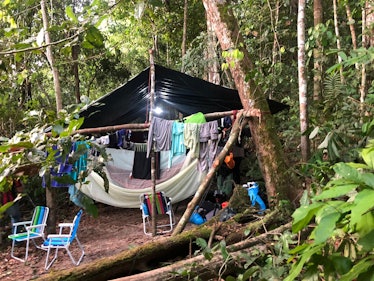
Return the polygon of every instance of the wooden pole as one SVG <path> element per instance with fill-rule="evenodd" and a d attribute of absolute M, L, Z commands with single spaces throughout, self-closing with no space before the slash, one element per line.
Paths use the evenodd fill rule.
<path fill-rule="evenodd" d="M 151 155 L 151 171 L 152 193 L 152 236 L 156 236 L 157 235 L 156 204 L 156 176 L 155 157 L 154 142 L 152 138 Z M 149 53 L 150 55 L 150 100 L 149 119 L 149 123 L 151 123 L 152 122 L 154 106 L 155 83 L 155 71 L 153 53 L 153 49 L 150 49 Z"/>

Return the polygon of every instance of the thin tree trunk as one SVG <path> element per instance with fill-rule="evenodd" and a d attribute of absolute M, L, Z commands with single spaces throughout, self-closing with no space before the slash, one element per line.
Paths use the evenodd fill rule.
<path fill-rule="evenodd" d="M 62 103 L 61 88 L 59 78 L 59 72 L 56 66 L 55 67 L 55 62 L 52 48 L 51 41 L 48 29 L 49 29 L 49 24 L 46 7 L 45 6 L 45 2 L 46 1 L 42 0 L 40 1 L 43 24 L 45 40 L 45 42 L 47 45 L 46 50 L 46 54 L 48 62 L 49 62 L 53 77 L 55 94 L 56 102 L 56 111 L 59 112 L 62 108 Z"/>
<path fill-rule="evenodd" d="M 300 118 L 301 140 L 301 153 L 303 162 L 307 162 L 309 158 L 310 150 L 310 146 L 309 137 L 305 133 L 308 129 L 308 110 L 307 87 L 306 71 L 305 60 L 305 0 L 299 0 L 298 11 L 297 35 L 298 41 L 298 73 L 299 95 Z"/>
<path fill-rule="evenodd" d="M 73 61 L 72 70 L 74 77 L 74 90 L 76 102 L 77 104 L 80 103 L 80 89 L 79 70 L 78 62 L 79 50 L 80 49 L 79 45 L 76 45 L 72 46 L 72 57 Z"/>
<path fill-rule="evenodd" d="M 348 19 L 349 25 L 352 41 L 353 49 L 356 50 L 357 48 L 357 38 L 354 26 L 354 21 L 352 16 L 350 7 L 348 3 L 345 5 L 347 17 Z"/>
<path fill-rule="evenodd" d="M 200 185 L 195 193 L 193 198 L 188 204 L 186 210 L 180 219 L 178 223 L 173 232 L 173 236 L 174 236 L 182 232 L 189 220 L 195 208 L 200 202 L 204 194 L 216 172 L 220 166 L 223 162 L 224 158 L 228 153 L 230 149 L 234 143 L 237 139 L 239 132 L 240 127 L 246 123 L 242 124 L 242 113 L 240 110 L 234 123 L 228 140 L 222 150 L 219 154 L 214 161 L 213 166 L 209 170 L 206 176 L 203 181 Z"/>
<path fill-rule="evenodd" d="M 334 27 L 335 31 L 336 39 L 337 50 L 339 51 L 341 50 L 340 37 L 338 22 L 337 5 L 337 0 L 333 0 L 333 5 L 334 23 Z M 341 66 L 340 71 L 340 79 L 342 84 L 344 84 L 345 78 L 344 80 L 343 69 Z M 339 54 L 338 57 L 338 63 L 342 63 L 342 59 Z"/>
<path fill-rule="evenodd" d="M 44 30 L 45 42 L 47 44 L 46 51 L 46 55 L 52 71 L 56 101 L 56 111 L 58 112 L 62 110 L 62 103 L 61 90 L 59 78 L 59 73 L 57 67 L 55 66 L 55 62 L 52 49 L 51 41 L 48 29 L 49 29 L 49 25 L 46 7 L 45 6 L 45 1 L 41 0 L 40 3 Z M 50 208 L 50 212 L 48 218 L 48 224 L 47 231 L 50 233 L 54 233 L 56 229 L 57 216 L 56 209 L 56 198 L 55 191 L 47 184 L 46 193 L 46 205 Z"/>
<path fill-rule="evenodd" d="M 321 41 L 317 38 L 316 46 L 313 50 L 314 67 L 313 84 L 313 100 L 317 102 L 321 101 L 322 91 L 322 46 Z M 320 28 L 318 26 L 323 23 L 322 2 L 322 0 L 314 0 L 313 3 L 314 24 L 314 28 L 316 29 Z"/>
<path fill-rule="evenodd" d="M 266 186 L 268 201 L 272 207 L 279 199 L 290 199 L 292 202 L 298 195 L 298 185 L 290 182 L 290 177 L 287 173 L 287 167 L 280 142 L 275 130 L 274 120 L 271 114 L 262 89 L 251 79 L 247 79 L 248 75 L 254 68 L 250 60 L 248 51 L 244 46 L 244 41 L 239 31 L 239 27 L 231 9 L 229 7 L 230 1 L 216 0 L 203 0 L 203 3 L 221 46 L 222 50 L 227 51 L 230 55 L 226 59 L 240 96 L 244 111 L 244 115 L 246 115 L 246 111 L 254 108 L 260 110 L 260 117 L 256 118 L 249 118 L 249 125 L 254 143 L 256 148 L 256 152 L 262 173 Z M 239 51 L 243 55 L 243 59 L 238 59 L 233 55 Z"/>
<path fill-rule="evenodd" d="M 184 9 L 183 26 L 182 44 L 181 49 L 181 56 L 183 60 L 184 55 L 185 57 L 186 51 L 187 31 L 187 27 L 188 9 L 188 0 L 185 0 L 184 3 Z M 181 71 L 184 72 L 184 64 L 183 62 Z"/>
<path fill-rule="evenodd" d="M 156 205 L 156 177 L 155 156 L 155 152 L 153 148 L 153 142 L 152 140 L 151 162 L 151 170 L 152 192 L 152 214 L 151 218 L 152 222 L 152 236 L 156 236 L 157 234 Z M 150 79 L 151 83 L 150 90 L 150 99 L 149 120 L 148 120 L 151 124 L 153 117 L 154 104 L 155 94 L 155 70 L 154 63 L 153 50 L 149 50 L 150 58 Z"/>
<path fill-rule="evenodd" d="M 373 2 L 371 1 L 366 1 L 365 5 L 366 13 L 366 28 L 371 32 L 368 32 L 368 42 L 370 47 L 373 47 L 374 45 L 373 27 L 374 21 L 374 15 Z"/>
<path fill-rule="evenodd" d="M 362 63 L 361 68 L 361 74 L 360 93 L 360 102 L 361 106 L 360 111 L 361 111 L 361 115 L 363 115 L 363 106 L 362 106 L 365 100 L 367 88 L 366 85 L 366 65 Z M 366 31 L 367 24 L 366 20 L 367 16 L 366 9 L 366 2 L 362 11 L 362 47 L 366 49 L 368 45 Z"/>

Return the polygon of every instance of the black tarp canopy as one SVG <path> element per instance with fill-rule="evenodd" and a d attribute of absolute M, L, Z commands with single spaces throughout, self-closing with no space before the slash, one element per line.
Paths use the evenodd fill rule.
<path fill-rule="evenodd" d="M 155 106 L 166 109 L 171 109 L 182 113 L 186 116 L 199 112 L 205 113 L 211 113 L 242 109 L 242 105 L 237 90 L 232 89 L 220 86 L 159 65 L 155 65 Z M 93 128 L 126 124 L 135 123 L 144 123 L 147 119 L 149 108 L 150 99 L 149 95 L 150 89 L 150 66 L 139 74 L 121 86 L 90 104 L 86 109 L 82 110 L 80 115 L 85 118 L 84 122 L 81 128 Z M 270 110 L 272 114 L 276 113 L 287 108 L 287 105 L 268 99 Z"/>

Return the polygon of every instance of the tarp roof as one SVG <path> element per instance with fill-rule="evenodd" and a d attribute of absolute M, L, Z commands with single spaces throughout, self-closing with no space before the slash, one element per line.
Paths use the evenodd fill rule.
<path fill-rule="evenodd" d="M 159 65 L 155 65 L 155 106 L 163 108 L 171 108 L 182 113 L 186 116 L 199 112 L 206 113 L 221 112 L 225 111 L 242 109 L 242 105 L 237 90 L 232 89 L 220 86 Z M 149 108 L 150 76 L 150 66 L 128 82 L 90 104 L 86 109 L 81 111 L 81 116 L 86 117 L 81 128 L 93 128 L 134 123 L 142 123 L 146 121 Z M 289 107 L 288 106 L 272 100 L 268 100 L 269 106 L 272 114 L 276 113 Z"/>

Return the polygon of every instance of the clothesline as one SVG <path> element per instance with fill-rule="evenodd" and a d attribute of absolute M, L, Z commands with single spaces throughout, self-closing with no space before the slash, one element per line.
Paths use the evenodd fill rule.
<path fill-rule="evenodd" d="M 121 129 L 131 129 L 148 130 L 150 126 L 150 123 L 133 123 L 129 124 L 124 124 L 118 125 L 108 126 L 93 128 L 88 128 L 80 129 L 74 132 L 76 134 L 87 134 L 98 133 L 102 133 L 120 130 Z M 233 114 L 233 111 L 223 111 L 225 112 L 220 112 L 210 113 L 204 114 L 206 120 L 210 120 L 222 118 L 222 117 L 229 116 Z"/>

